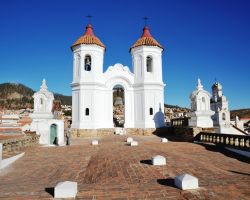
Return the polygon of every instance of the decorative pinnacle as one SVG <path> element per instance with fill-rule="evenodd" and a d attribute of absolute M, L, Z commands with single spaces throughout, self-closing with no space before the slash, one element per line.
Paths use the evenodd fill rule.
<path fill-rule="evenodd" d="M 44 78 L 42 81 L 42 84 L 40 88 L 41 91 L 47 91 L 47 87 L 48 88 L 46 84 L 46 80 Z"/>
<path fill-rule="evenodd" d="M 202 90 L 203 88 L 203 84 L 202 86 L 200 78 L 198 78 L 197 89 L 198 90 Z"/>

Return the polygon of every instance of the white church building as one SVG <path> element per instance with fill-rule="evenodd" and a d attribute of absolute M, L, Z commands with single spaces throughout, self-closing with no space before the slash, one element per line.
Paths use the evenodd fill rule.
<path fill-rule="evenodd" d="M 143 29 L 142 36 L 131 46 L 130 50 L 132 61 L 132 71 L 126 66 L 119 64 L 111 65 L 104 73 L 103 66 L 103 61 L 106 48 L 102 42 L 94 35 L 92 25 L 88 23 L 85 33 L 73 44 L 71 48 L 73 52 L 73 80 L 71 84 L 72 90 L 72 123 L 71 128 L 76 129 L 95 129 L 114 128 L 113 115 L 113 89 L 120 86 L 124 92 L 125 119 L 124 128 L 140 128 L 144 129 L 151 128 L 157 128 L 165 126 L 164 119 L 164 84 L 162 78 L 162 56 L 163 48 L 152 36 L 147 25 Z"/>

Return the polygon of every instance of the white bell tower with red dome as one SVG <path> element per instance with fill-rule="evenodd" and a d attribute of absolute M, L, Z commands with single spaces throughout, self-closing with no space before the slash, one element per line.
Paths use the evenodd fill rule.
<path fill-rule="evenodd" d="M 103 127 L 104 118 L 98 113 L 102 108 L 103 104 L 99 102 L 103 97 L 103 59 L 105 51 L 105 47 L 103 43 L 95 36 L 93 32 L 93 28 L 91 24 L 87 24 L 85 32 L 71 47 L 73 54 L 73 80 L 71 85 L 72 89 L 72 127 L 79 129 L 91 129 L 96 128 Z"/>
<path fill-rule="evenodd" d="M 132 56 L 133 72 L 135 77 L 134 82 L 134 92 L 135 114 L 135 121 L 136 127 L 143 128 L 153 128 L 160 127 L 164 126 L 164 84 L 162 78 L 162 57 L 163 47 L 154 39 L 150 33 L 149 29 L 146 25 L 143 29 L 142 35 L 130 49 L 130 52 Z"/>

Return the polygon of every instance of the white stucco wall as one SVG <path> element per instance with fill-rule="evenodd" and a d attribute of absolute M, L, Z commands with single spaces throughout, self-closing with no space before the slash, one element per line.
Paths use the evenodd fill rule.
<path fill-rule="evenodd" d="M 64 145 L 64 124 L 63 120 L 49 119 L 33 119 L 32 123 L 31 124 L 31 131 L 36 131 L 39 136 L 40 134 L 39 142 L 40 144 L 44 144 L 47 145 L 51 144 L 50 139 L 50 129 L 52 124 L 55 124 L 57 127 L 57 139 L 58 145 Z"/>

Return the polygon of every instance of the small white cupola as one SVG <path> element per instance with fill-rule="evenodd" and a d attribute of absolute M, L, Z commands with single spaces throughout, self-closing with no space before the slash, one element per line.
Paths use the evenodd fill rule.
<path fill-rule="evenodd" d="M 189 126 L 206 128 L 213 127 L 213 122 L 211 117 L 214 113 L 210 108 L 210 98 L 211 96 L 209 92 L 203 89 L 203 86 L 200 79 L 198 79 L 197 87 L 195 91 L 192 92 L 190 96 L 191 106 L 191 111 L 188 115 L 192 118 L 190 119 L 189 120 Z"/>
<path fill-rule="evenodd" d="M 45 79 L 43 79 L 42 84 L 40 87 L 40 90 L 33 95 L 34 101 L 34 113 L 52 113 L 52 109 L 54 97 L 53 93 L 49 92 L 46 83 Z"/>
<path fill-rule="evenodd" d="M 205 111 L 210 110 L 210 98 L 211 96 L 209 92 L 203 89 L 203 84 L 202 86 L 201 81 L 202 80 L 198 79 L 197 88 L 196 90 L 192 92 L 190 96 L 191 104 L 191 110 L 194 111 Z"/>

